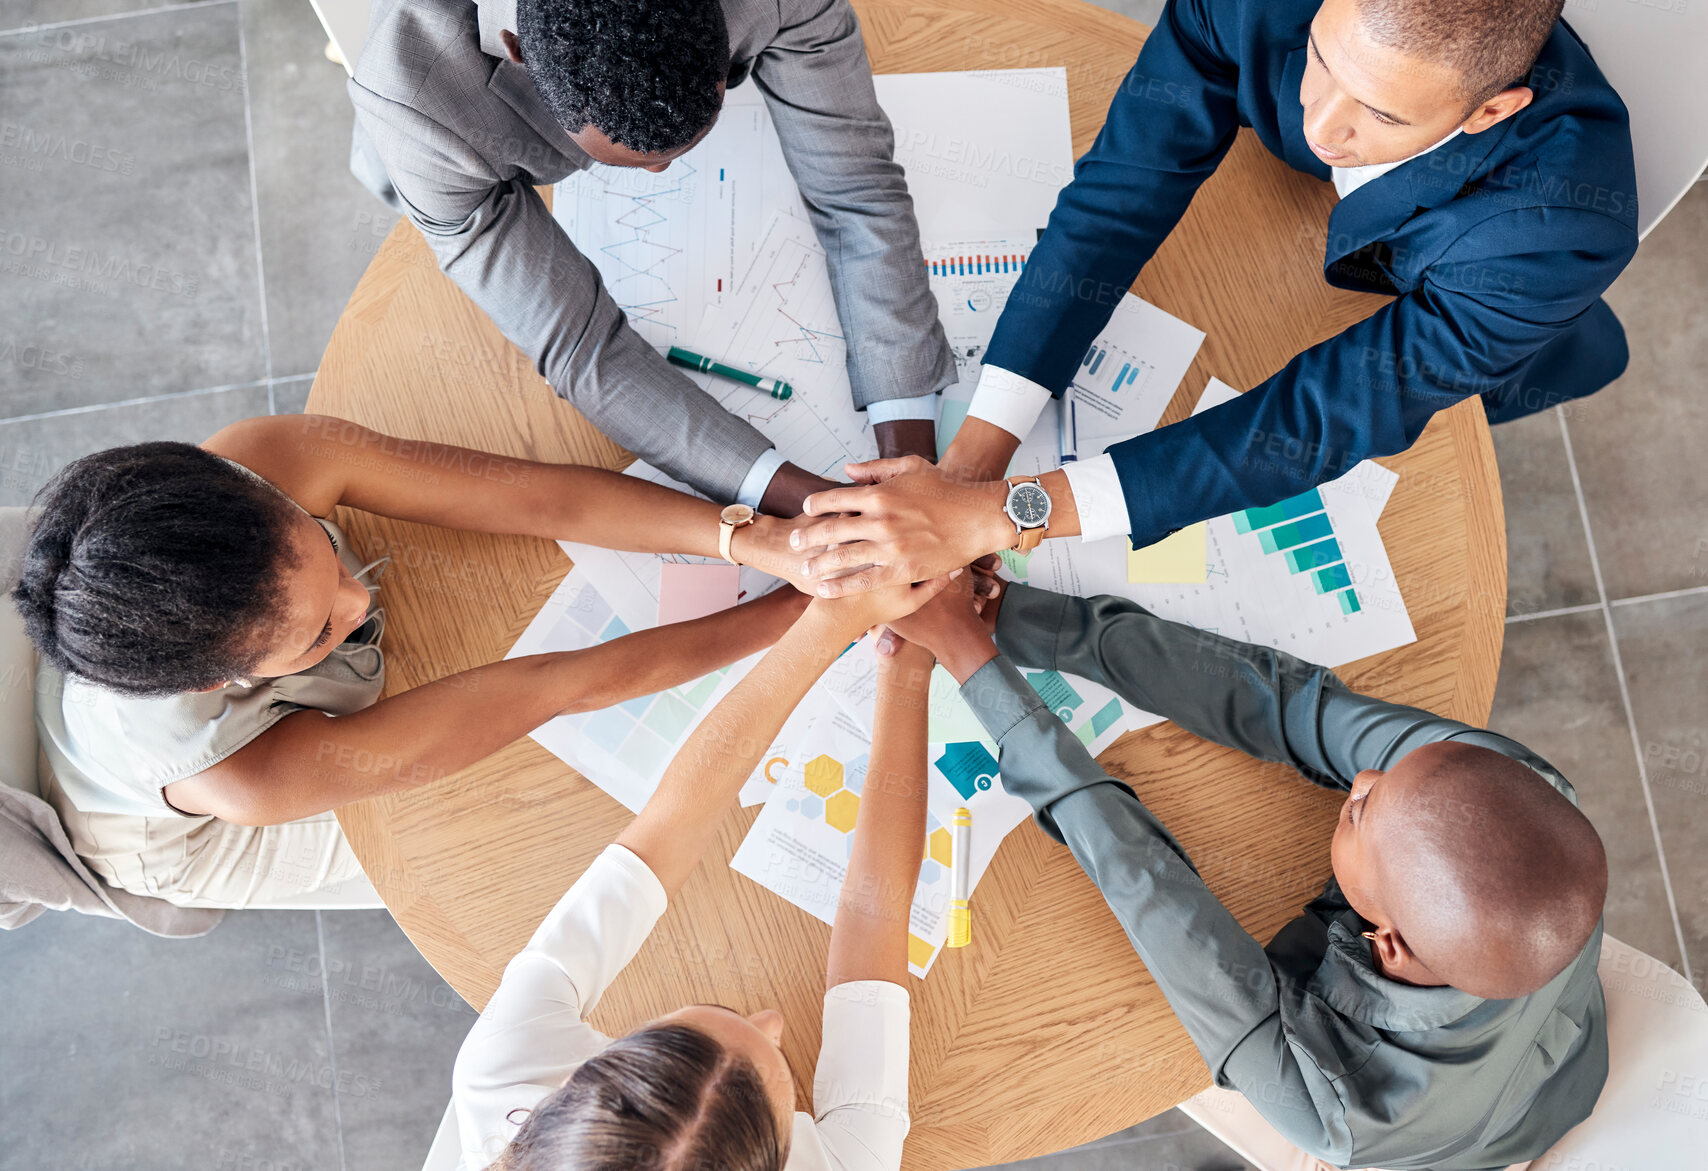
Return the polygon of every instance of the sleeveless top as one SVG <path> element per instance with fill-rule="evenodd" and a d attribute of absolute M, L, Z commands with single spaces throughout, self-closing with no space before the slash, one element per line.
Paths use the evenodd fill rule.
<path fill-rule="evenodd" d="M 43 752 L 62 791 L 79 811 L 161 817 L 186 817 L 167 802 L 162 791 L 168 784 L 195 775 L 233 754 L 290 713 L 308 708 L 336 716 L 351 714 L 375 703 L 384 685 L 384 657 L 379 645 L 385 615 L 377 600 L 377 581 L 389 558 L 364 565 L 356 558 L 343 531 L 330 520 L 315 518 L 332 540 L 340 561 L 370 591 L 368 618 L 322 661 L 296 674 L 256 681 L 250 688 L 235 683 L 215 691 L 146 698 L 127 696 L 60 672 L 43 660 L 36 676 L 36 722 Z"/>

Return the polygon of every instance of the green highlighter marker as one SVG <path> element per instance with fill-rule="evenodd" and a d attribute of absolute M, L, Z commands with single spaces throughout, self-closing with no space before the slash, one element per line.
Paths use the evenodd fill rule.
<path fill-rule="evenodd" d="M 709 372 L 744 384 L 766 393 L 779 400 L 789 400 L 792 395 L 792 387 L 787 382 L 757 375 L 731 367 L 678 346 L 672 346 L 667 353 L 668 361 L 680 367 L 701 372 Z"/>

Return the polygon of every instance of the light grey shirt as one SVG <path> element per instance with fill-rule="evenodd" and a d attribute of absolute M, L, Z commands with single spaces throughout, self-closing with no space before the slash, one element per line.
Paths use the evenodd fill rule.
<path fill-rule="evenodd" d="M 1360 770 L 1386 768 L 1422 744 L 1449 739 L 1493 749 L 1530 767 L 1574 801 L 1573 788 L 1552 766 L 1513 740 L 1429 713 L 1357 694 L 1326 669 L 1278 652 L 1166 621 L 1119 597 L 1076 598 L 1013 584 L 1006 592 L 995 637 L 1003 653 L 968 679 L 961 692 L 1000 747 L 1003 785 L 1032 804 L 1041 828 L 1067 845 L 1101 892 L 1222 1088 L 1238 1090 L 1294 1145 L 1337 1166 L 1489 1171 L 1536 1158 L 1591 1112 L 1607 1076 L 1606 1006 L 1597 972 L 1602 931 L 1599 925 L 1581 954 L 1545 987 L 1526 997 L 1487 1001 L 1451 987 L 1418 987 L 1385 978 L 1372 962 L 1362 922 L 1334 881 L 1265 947 L 1246 932 L 1202 882 L 1182 847 L 1127 786 L 1109 777 L 1013 667 L 1058 669 L 1093 680 L 1198 735 L 1266 760 L 1287 762 L 1314 784 L 1345 791 Z"/>
<path fill-rule="evenodd" d="M 632 330 L 593 266 L 555 222 L 534 187 L 556 182 L 590 163 L 540 97 L 523 66 L 505 59 L 496 33 L 514 25 L 514 3 L 478 5 L 471 0 L 377 0 L 350 92 L 357 114 L 351 167 L 358 178 L 418 226 L 443 269 L 535 364 L 554 389 L 621 445 L 716 500 L 731 500 L 769 443 L 749 423 L 728 414 Z M 787 162 L 827 257 L 856 406 L 938 390 L 954 380 L 954 366 L 926 278 L 916 222 L 888 120 L 878 106 L 859 25 L 847 0 L 723 0 L 731 51 L 727 85 L 756 84 L 765 98 Z"/>

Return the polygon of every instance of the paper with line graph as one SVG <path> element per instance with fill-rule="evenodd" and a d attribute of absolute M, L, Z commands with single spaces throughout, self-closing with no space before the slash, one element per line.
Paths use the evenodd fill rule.
<path fill-rule="evenodd" d="M 703 141 L 662 173 L 596 164 L 561 181 L 554 190 L 553 216 L 597 267 L 608 290 L 639 333 L 661 351 L 674 344 L 689 345 L 706 309 L 728 298 L 746 268 L 770 218 L 778 213 L 806 216 L 757 86 L 732 90 L 716 123 Z"/>
<path fill-rule="evenodd" d="M 747 419 L 772 441 L 781 455 L 809 471 L 842 481 L 844 463 L 876 457 L 877 444 L 865 414 L 854 407 L 846 367 L 846 352 L 823 251 L 807 223 L 783 214 L 773 216 L 732 298 L 707 310 L 696 335 L 696 346 L 735 366 L 791 383 L 793 396 L 782 402 L 743 384 L 709 375 L 691 376 L 730 412 Z"/>

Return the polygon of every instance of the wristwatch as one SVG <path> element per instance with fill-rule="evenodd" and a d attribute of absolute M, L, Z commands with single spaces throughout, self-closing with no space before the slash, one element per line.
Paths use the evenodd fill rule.
<path fill-rule="evenodd" d="M 725 507 L 720 513 L 719 553 L 722 557 L 733 565 L 740 565 L 732 556 L 731 544 L 735 529 L 753 524 L 755 520 L 755 509 L 743 504 L 732 504 Z"/>
<path fill-rule="evenodd" d="M 1045 536 L 1052 507 L 1051 498 L 1036 476 L 1010 478 L 1007 482 L 1008 492 L 1003 511 L 1016 527 L 1018 538 L 1013 550 L 1028 554 L 1037 547 Z"/>

